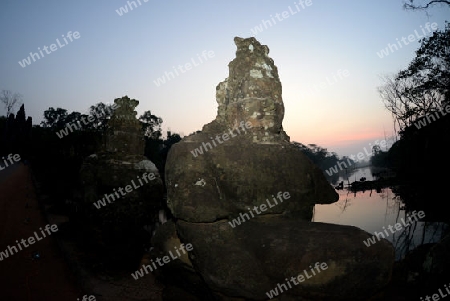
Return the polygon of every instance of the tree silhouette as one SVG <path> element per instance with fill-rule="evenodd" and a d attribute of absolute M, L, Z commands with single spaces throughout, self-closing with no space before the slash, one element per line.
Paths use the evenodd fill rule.
<path fill-rule="evenodd" d="M 414 122 L 418 119 L 429 114 L 440 111 L 445 103 L 449 101 L 450 88 L 450 27 L 448 21 L 444 30 L 434 32 L 432 36 L 421 40 L 420 48 L 416 52 L 416 56 L 406 69 L 393 76 L 386 76 L 382 79 L 385 84 L 377 89 L 387 110 L 390 111 L 394 119 L 394 125 L 402 132 Z"/>
<path fill-rule="evenodd" d="M 161 132 L 161 125 L 163 121 L 162 118 L 158 117 L 157 116 L 152 114 L 150 110 L 146 110 L 139 118 L 139 121 L 141 121 L 143 130 L 146 137 L 152 137 L 158 139 L 162 135 Z"/>
<path fill-rule="evenodd" d="M 411 10 L 425 10 L 429 8 L 434 5 L 443 4 L 449 5 L 450 7 L 450 1 L 446 0 L 439 0 L 425 1 L 425 3 L 423 4 L 415 4 L 415 0 L 409 0 L 409 1 L 404 3 L 403 5 L 404 9 Z"/>
<path fill-rule="evenodd" d="M 48 110 L 44 111 L 44 118 L 45 120 L 41 122 L 41 125 L 46 128 L 59 129 L 64 127 L 66 122 L 66 119 L 68 114 L 66 109 L 59 108 L 55 109 L 51 106 Z"/>
<path fill-rule="evenodd" d="M 20 94 L 11 92 L 10 90 L 2 90 L 0 93 L 0 102 L 3 103 L 6 110 L 6 116 L 9 116 L 12 112 L 15 106 L 20 104 L 22 101 L 22 97 Z"/>
<path fill-rule="evenodd" d="M 32 119 L 30 116 L 27 119 L 25 112 L 25 107 L 23 103 L 15 116 L 12 112 L 9 114 L 8 118 L 2 118 L 0 127 L 2 130 L 2 137 L 0 137 L 0 153 L 11 152 L 15 153 L 20 154 L 23 158 L 29 155 L 31 151 L 31 145 Z"/>
<path fill-rule="evenodd" d="M 100 102 L 90 107 L 89 115 L 94 117 L 94 121 L 90 122 L 87 128 L 95 130 L 100 130 L 98 131 L 103 132 L 106 130 L 108 121 L 111 117 L 114 111 L 112 107 L 114 105 L 110 104 L 105 104 L 102 102 Z"/>
<path fill-rule="evenodd" d="M 301 143 L 297 142 L 292 142 L 292 144 L 296 146 L 315 164 L 323 171 L 331 167 L 335 166 L 340 159 L 336 153 L 332 152 L 332 153 L 328 152 L 326 148 L 321 147 L 315 144 L 311 144 L 305 145 Z"/>
<path fill-rule="evenodd" d="M 439 94 L 444 95 L 446 100 L 449 101 L 450 83 L 450 23 L 446 22 L 444 30 L 434 32 L 432 36 L 423 39 L 419 49 L 416 52 L 416 56 L 409 65 L 407 69 L 402 71 L 397 75 L 398 79 L 405 79 L 412 78 L 417 84 L 413 89 L 411 93 L 419 95 L 428 90 L 437 91 Z"/>

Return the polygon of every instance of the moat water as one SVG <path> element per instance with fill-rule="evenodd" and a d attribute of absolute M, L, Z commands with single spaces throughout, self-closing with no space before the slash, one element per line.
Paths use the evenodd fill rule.
<path fill-rule="evenodd" d="M 380 190 L 372 190 L 353 192 L 345 188 L 347 184 L 365 177 L 367 181 L 373 180 L 372 171 L 370 167 L 355 170 L 347 175 L 340 176 L 333 181 L 329 180 L 331 185 L 336 186 L 339 182 L 344 181 L 344 189 L 336 190 L 339 194 L 339 200 L 333 204 L 323 205 L 315 205 L 312 221 L 355 226 L 372 234 L 383 232 L 386 239 L 392 243 L 396 251 L 396 260 L 402 259 L 410 251 L 423 244 L 434 243 L 440 240 L 449 224 L 440 221 L 425 221 L 413 218 L 409 226 L 402 226 L 400 230 L 393 229 L 394 231 L 387 230 L 389 226 L 393 227 L 403 219 L 407 222 L 407 214 L 412 214 L 407 209 L 403 201 L 400 196 L 395 194 L 391 188 L 387 187 Z"/>

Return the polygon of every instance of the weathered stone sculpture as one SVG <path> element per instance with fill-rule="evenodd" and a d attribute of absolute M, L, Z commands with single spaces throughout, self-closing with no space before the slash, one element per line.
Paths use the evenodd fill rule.
<path fill-rule="evenodd" d="M 116 109 L 108 122 L 108 126 L 110 130 L 106 138 L 106 151 L 113 153 L 117 153 L 124 156 L 138 153 L 140 156 L 143 152 L 145 147 L 140 124 L 136 117 L 137 112 L 133 110 L 140 102 L 136 100 L 126 97 L 122 98 L 119 98 L 115 100 Z"/>
<path fill-rule="evenodd" d="M 104 243 L 110 247 L 111 242 L 117 242 L 117 248 L 124 248 L 121 253 L 118 249 L 118 253 L 125 257 L 124 252 L 133 252 L 131 245 L 133 240 L 137 241 L 136 237 L 143 235 L 143 225 L 155 223 L 150 216 L 155 216 L 162 205 L 164 191 L 161 177 L 155 165 L 144 156 L 144 144 L 141 124 L 136 118 L 135 108 L 139 102 L 126 96 L 115 100 L 115 109 L 107 125 L 108 129 L 103 150 L 86 158 L 82 166 L 80 176 L 84 193 L 83 199 L 94 215 L 96 223 L 102 227 L 103 236 L 99 239 L 103 241 L 108 235 L 112 240 Z M 122 240 L 130 239 L 129 245 Z M 105 205 L 98 204 L 101 199 Z M 151 173 L 155 176 L 150 178 Z M 104 232 L 109 232 L 107 236 Z"/>
<path fill-rule="evenodd" d="M 272 59 L 268 56 L 269 50 L 267 46 L 260 46 L 256 40 L 235 38 L 235 42 L 238 48 L 236 54 L 236 58 L 229 65 L 230 73 L 228 78 L 217 86 L 216 99 L 219 105 L 216 121 L 230 128 L 236 128 L 241 120 L 250 121 L 253 129 L 251 138 L 253 142 L 266 143 L 271 143 L 285 141 L 289 139 L 284 132 L 282 128 L 282 122 L 284 115 L 284 107 L 282 99 L 282 88 L 277 69 Z"/>
<path fill-rule="evenodd" d="M 167 232 L 170 226 L 178 232 L 166 236 L 178 235 L 182 243 L 192 243 L 194 248 L 190 255 L 191 264 L 185 264 L 186 270 L 192 265 L 212 292 L 222 300 L 264 300 L 268 298 L 267 292 L 319 262 L 327 263 L 329 268 L 313 278 L 283 291 L 283 300 L 363 300 L 385 285 L 389 279 L 394 258 L 394 250 L 387 241 L 381 241 L 368 249 L 362 242 L 370 235 L 355 227 L 310 222 L 314 204 L 329 204 L 338 200 L 338 195 L 325 178 L 322 172 L 297 148 L 291 143 L 282 126 L 284 111 L 281 89 L 277 68 L 268 54 L 270 49 L 253 38 L 234 38 L 237 48 L 236 57 L 229 65 L 229 77 L 217 86 L 216 98 L 219 105 L 216 119 L 203 127 L 200 133 L 186 137 L 170 149 L 166 165 L 167 201 L 175 220 L 163 225 L 160 229 Z M 154 241 L 160 254 L 168 251 L 168 244 L 160 234 Z"/>
<path fill-rule="evenodd" d="M 338 194 L 332 189 L 320 170 L 290 142 L 282 127 L 284 112 L 281 91 L 281 84 L 276 66 L 268 55 L 269 49 L 252 38 L 248 39 L 234 38 L 238 48 L 235 59 L 229 64 L 230 72 L 229 78 L 217 85 L 216 99 L 219 105 L 216 119 L 209 124 L 205 125 L 201 133 L 186 137 L 172 149 L 167 162 L 167 179 L 173 186 L 169 186 L 170 206 L 176 216 L 182 216 L 186 221 L 201 222 L 210 222 L 225 218 L 229 218 L 257 205 L 278 191 L 288 191 L 296 201 L 286 202 L 271 209 L 266 213 L 287 213 L 301 216 L 305 220 L 311 220 L 313 206 L 317 203 L 330 203 L 338 200 Z M 194 155 L 195 149 L 203 147 L 205 153 Z M 220 138 L 229 133 L 229 140 L 223 142 Z M 202 179 L 205 185 L 190 185 Z"/>

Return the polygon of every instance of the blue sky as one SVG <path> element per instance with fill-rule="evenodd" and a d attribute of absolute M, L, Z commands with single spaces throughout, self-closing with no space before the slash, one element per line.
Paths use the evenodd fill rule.
<path fill-rule="evenodd" d="M 114 99 L 127 95 L 140 101 L 137 111 L 139 115 L 148 110 L 164 119 L 163 129 L 188 135 L 214 119 L 217 111 L 215 96 L 216 85 L 228 76 L 228 64 L 235 56 L 234 37 L 255 37 L 270 48 L 270 54 L 278 69 L 283 88 L 283 98 L 286 111 L 283 125 L 291 140 L 306 144 L 314 143 L 343 155 L 355 154 L 376 140 L 393 134 L 393 123 L 390 115 L 384 108 L 376 89 L 381 83 L 379 76 L 396 72 L 408 65 L 419 45 L 417 41 L 409 43 L 381 58 L 376 53 L 416 31 L 420 34 L 426 23 L 437 23 L 439 29 L 443 28 L 450 11 L 447 7 L 436 7 L 424 12 L 405 11 L 402 7 L 403 0 L 384 0 L 374 1 L 350 0 L 336 1 L 332 0 L 312 1 L 303 8 L 298 0 L 156 1 L 135 0 L 136 7 L 124 0 L 70 1 L 47 1 L 3 0 L 0 15 L 0 35 L 2 42 L 0 50 L 0 89 L 8 89 L 23 95 L 27 115 L 32 116 L 34 125 L 42 121 L 44 111 L 50 107 L 61 107 L 70 111 L 87 112 L 89 106 L 99 102 L 112 103 Z M 24 68 L 18 63 L 40 48 L 56 43 L 57 38 L 62 45 Z M 154 82 L 179 65 L 185 65 L 193 60 L 197 63 L 194 67 L 158 86 Z M 251 31 L 264 20 L 270 21 L 272 16 L 277 21 L 256 35 Z M 67 37 L 69 31 L 79 33 L 79 38 L 65 43 L 62 36 Z M 214 54 L 200 63 L 197 57 L 205 51 Z M 120 16 L 116 10 L 128 6 L 128 11 Z M 2 106 L 0 114 L 6 114 Z"/>

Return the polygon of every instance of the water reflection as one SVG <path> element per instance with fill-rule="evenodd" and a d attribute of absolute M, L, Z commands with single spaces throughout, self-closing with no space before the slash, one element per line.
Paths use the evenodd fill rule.
<path fill-rule="evenodd" d="M 406 222 L 408 213 L 402 199 L 393 192 L 391 188 L 382 188 L 377 191 L 373 190 L 353 192 L 346 189 L 338 190 L 339 196 L 339 201 L 328 205 L 315 205 L 312 221 L 356 226 L 372 234 L 376 231 L 384 233 L 387 240 L 391 242 L 395 248 L 396 252 L 396 260 L 402 259 L 409 251 L 414 249 L 420 245 L 428 243 L 434 243 L 440 240 L 443 235 L 444 231 L 448 225 L 444 222 L 415 220 L 408 226 L 397 230 L 384 232 L 389 226 L 394 227 L 396 223 L 401 223 L 402 217 Z M 373 179 L 370 168 L 363 168 L 365 169 L 355 170 L 351 175 L 351 179 L 340 176 L 338 181 L 351 182 L 364 176 L 369 181 Z M 425 211 L 425 216 L 424 220 L 427 220 Z"/>

